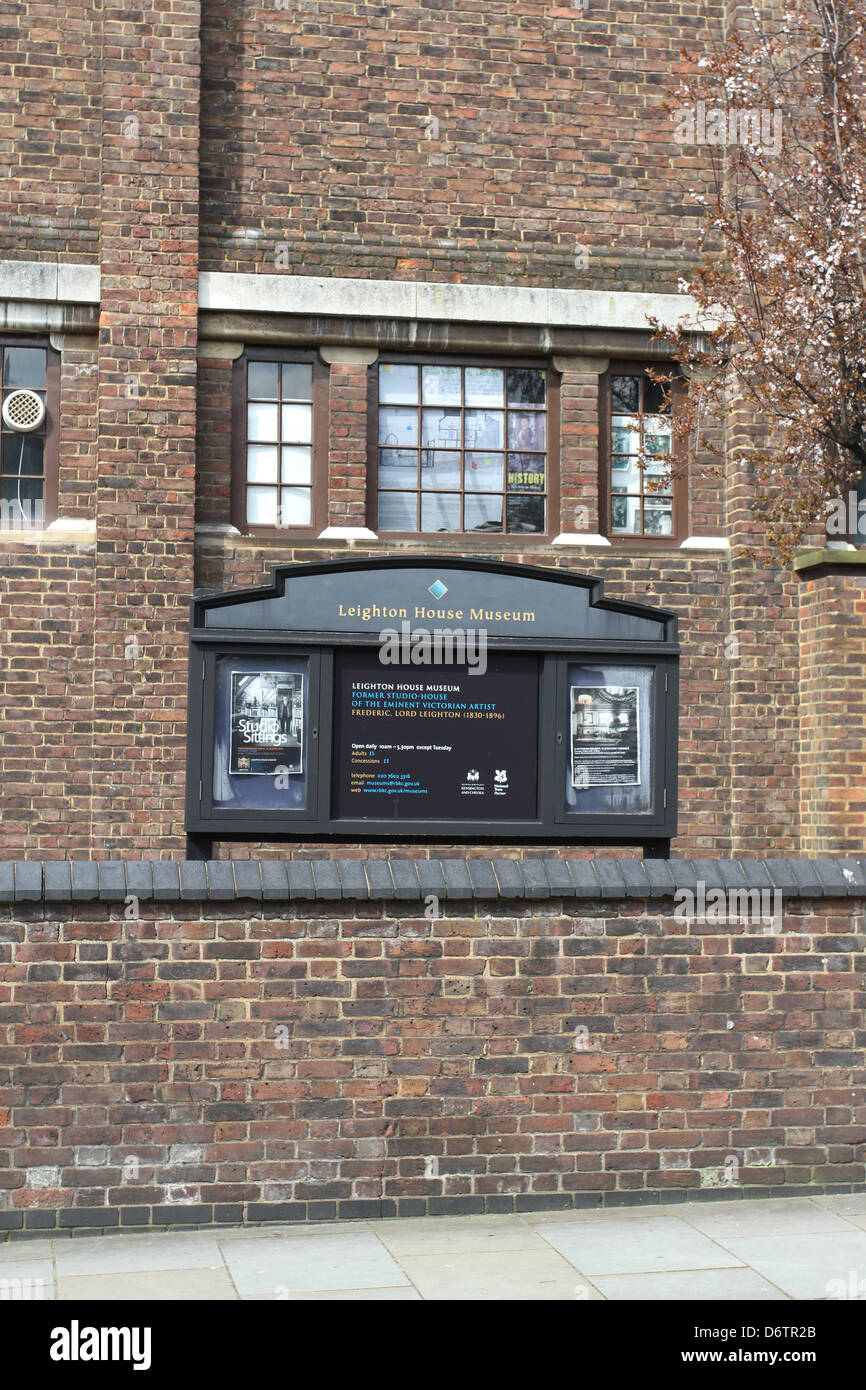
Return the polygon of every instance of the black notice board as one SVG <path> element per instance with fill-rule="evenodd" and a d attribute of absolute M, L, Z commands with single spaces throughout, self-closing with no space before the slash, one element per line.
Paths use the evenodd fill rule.
<path fill-rule="evenodd" d="M 335 819 L 454 820 L 532 820 L 538 813 L 538 765 L 539 658 L 531 655 L 489 655 L 485 674 L 470 674 L 466 667 L 382 665 L 376 651 L 352 649 L 335 653 L 332 785 L 332 815 Z"/>

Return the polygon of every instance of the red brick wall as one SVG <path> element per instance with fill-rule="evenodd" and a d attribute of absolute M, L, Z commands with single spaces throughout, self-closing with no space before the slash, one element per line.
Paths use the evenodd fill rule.
<path fill-rule="evenodd" d="M 634 900 L 574 903 L 443 904 L 447 915 L 430 921 L 415 907 L 261 904 L 100 907 L 5 907 L 0 928 L 0 1035 L 4 1040 L 0 1086 L 0 1230 L 61 1224 L 126 1225 L 387 1214 L 442 1210 L 444 1198 L 464 1209 L 506 1210 L 519 1198 L 582 1203 L 647 1195 L 697 1194 L 733 1174 L 733 1192 L 863 1184 L 866 1099 L 862 1061 L 863 903 L 854 899 L 790 903 L 781 934 L 686 924 Z"/>
<path fill-rule="evenodd" d="M 803 618 L 799 688 L 799 713 L 802 771 L 801 794 L 802 845 L 806 853 L 862 852 L 866 830 L 866 706 L 863 699 L 863 673 L 866 666 L 866 575 L 862 573 L 832 574 L 803 582 L 801 603 Z"/>
<path fill-rule="evenodd" d="M 50 0 L 0 0 L 0 162 L 4 171 L 0 186 L 0 254 L 3 258 L 96 261 L 99 247 L 101 6 L 93 0 L 65 0 L 61 6 Z"/>
<path fill-rule="evenodd" d="M 97 538 L 94 651 L 93 754 L 93 843 L 101 853 L 122 847 L 169 853 L 182 845 L 188 609 L 193 580 L 197 379 L 199 6 L 196 0 L 159 0 L 144 13 L 110 5 L 104 10 L 102 260 L 98 419 L 99 441 L 96 511 Z M 152 74 L 160 73 L 159 101 L 153 97 Z M 128 130 L 129 115 L 137 117 L 134 139 Z"/>
<path fill-rule="evenodd" d="M 674 120 L 661 103 L 682 64 L 681 49 L 706 42 L 710 22 L 719 34 L 724 4 L 647 6 L 638 0 L 592 0 L 588 9 L 533 0 L 491 6 L 488 0 L 461 0 L 459 7 L 423 0 L 390 8 L 346 0 L 278 8 L 274 0 L 244 7 L 231 0 L 206 0 L 203 25 L 202 226 L 204 267 L 214 269 L 446 280 L 676 289 L 677 270 L 696 253 L 694 222 L 685 191 L 704 177 L 699 149 L 685 153 L 673 140 Z M 683 170 L 682 186 L 671 181 L 672 163 Z M 590 249 L 589 268 L 579 268 L 583 247 Z"/>

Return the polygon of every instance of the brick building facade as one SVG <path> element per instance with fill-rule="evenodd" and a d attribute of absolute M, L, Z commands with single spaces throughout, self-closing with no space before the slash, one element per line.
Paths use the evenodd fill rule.
<path fill-rule="evenodd" d="M 679 614 L 683 650 L 678 854 L 856 851 L 863 822 L 863 716 L 848 694 L 863 653 L 860 556 L 822 551 L 785 570 L 742 555 L 755 536 L 751 481 L 737 457 L 752 428 L 735 407 L 717 429 L 727 460 L 724 480 L 692 469 L 669 515 L 646 503 L 634 534 L 608 453 L 611 377 L 665 361 L 647 319 L 677 320 L 689 311 L 677 283 L 695 259 L 697 224 L 683 189 L 707 177 L 700 148 L 675 144 L 669 100 L 684 46 L 707 43 L 710 28 L 742 18 L 735 3 L 652 14 L 639 5 L 410 5 L 159 3 L 140 13 L 109 5 L 0 4 L 6 119 L 0 344 L 43 350 L 45 484 L 26 484 L 18 435 L 4 431 L 2 559 L 3 856 L 7 858 L 126 854 L 177 857 L 182 849 L 188 604 L 193 595 L 262 583 L 274 563 L 393 553 L 489 557 L 598 575 L 610 597 L 654 603 Z M 544 498 L 466 495 L 463 523 L 439 494 L 437 521 L 425 523 L 428 494 L 393 493 L 394 516 L 376 510 L 376 394 L 381 366 L 394 362 L 545 372 L 550 432 L 543 476 Z M 246 487 L 258 475 L 244 456 L 244 367 L 255 358 L 310 367 L 313 444 L 283 448 L 288 488 Z M 20 378 L 12 350 L 3 399 Z"/>
<path fill-rule="evenodd" d="M 676 322 L 691 309 L 678 284 L 696 259 L 697 223 L 683 189 L 708 178 L 702 148 L 676 144 L 669 99 L 687 47 L 749 15 L 735 0 L 701 6 L 429 0 L 390 6 L 343 0 L 154 0 L 143 10 L 87 0 L 0 0 L 2 398 L 33 391 L 46 419 L 29 433 L 3 421 L 0 548 L 0 1086 L 0 1231 L 471 1210 L 668 1197 L 733 1181 L 738 1190 L 862 1185 L 863 863 L 816 857 L 859 854 L 866 811 L 866 725 L 859 693 L 866 643 L 863 552 L 825 548 L 823 535 L 787 569 L 751 558 L 753 482 L 741 456 L 756 427 L 734 399 L 714 430 L 726 457 L 723 478 L 697 467 L 655 497 L 634 482 L 631 411 L 665 452 L 646 368 L 667 363 L 649 319 Z M 680 618 L 679 831 L 670 865 L 636 862 L 609 846 L 400 844 L 218 844 L 207 866 L 183 861 L 189 614 L 192 598 L 263 584 L 274 565 L 393 555 L 491 559 L 600 577 L 609 598 L 659 606 Z M 673 891 L 704 883 L 779 891 L 786 921 L 776 934 L 685 923 L 673 913 Z M 438 400 L 435 437 L 424 438 L 427 383 Z"/>

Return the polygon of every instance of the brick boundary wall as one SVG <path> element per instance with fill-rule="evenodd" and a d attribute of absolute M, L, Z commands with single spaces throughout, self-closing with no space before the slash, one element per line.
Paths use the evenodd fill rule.
<path fill-rule="evenodd" d="M 448 860 L 24 862 L 0 864 L 0 1236 L 544 1209 L 865 1190 L 866 1099 L 864 1004 L 866 859 L 670 860 Z M 712 919 L 715 892 L 763 890 L 783 921 L 720 924 Z M 683 889 L 705 894 L 710 921 L 686 921 L 676 910 Z"/>

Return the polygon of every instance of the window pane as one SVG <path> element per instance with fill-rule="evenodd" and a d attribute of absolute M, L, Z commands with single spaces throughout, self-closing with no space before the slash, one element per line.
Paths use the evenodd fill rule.
<path fill-rule="evenodd" d="M 672 535 L 672 503 L 671 499 L 646 497 L 644 501 L 644 530 L 647 535 Z"/>
<path fill-rule="evenodd" d="M 641 492 L 641 470 L 635 457 L 613 455 L 612 460 L 611 480 L 612 480 L 612 492 Z"/>
<path fill-rule="evenodd" d="M 250 524 L 275 526 L 277 521 L 277 488 L 254 486 L 247 488 L 247 520 Z"/>
<path fill-rule="evenodd" d="M 282 437 L 284 441 L 289 442 L 309 443 L 311 439 L 312 423 L 312 407 L 308 405 L 293 405 L 282 405 Z"/>
<path fill-rule="evenodd" d="M 404 404 L 418 404 L 418 367 L 413 365 L 395 364 L 381 364 L 379 370 L 379 398 L 381 403 Z"/>
<path fill-rule="evenodd" d="M 639 409 L 640 397 L 640 379 L 636 376 L 614 376 L 611 381 L 611 399 L 613 411 L 636 415 Z"/>
<path fill-rule="evenodd" d="M 309 488 L 302 488 L 280 488 L 280 495 L 278 524 L 281 528 L 304 525 L 309 525 L 311 517 L 311 493 Z"/>
<path fill-rule="evenodd" d="M 474 496 L 466 496 L 464 527 L 466 531 L 482 531 L 501 532 L 503 528 L 503 500 L 501 496 Z"/>
<path fill-rule="evenodd" d="M 508 496 L 507 503 L 507 529 L 509 533 L 543 533 L 545 529 L 545 501 L 544 497 L 522 496 Z"/>
<path fill-rule="evenodd" d="M 295 400 L 310 401 L 312 396 L 312 364 L 298 363 L 282 363 L 282 395 L 284 400 Z"/>
<path fill-rule="evenodd" d="M 437 451 L 425 449 L 421 451 L 421 485 L 423 489 L 431 490 L 460 487 L 460 454 L 456 452 Z"/>
<path fill-rule="evenodd" d="M 386 407 L 379 411 L 379 443 L 396 448 L 403 446 L 418 446 L 418 424 L 417 411 L 413 409 Z"/>
<path fill-rule="evenodd" d="M 611 532 L 635 534 L 640 532 L 640 499 L 636 497 L 622 496 L 612 496 L 611 501 Z"/>
<path fill-rule="evenodd" d="M 425 405 L 460 405 L 462 400 L 461 391 L 461 371 L 460 367 L 438 366 L 422 367 L 422 400 Z"/>
<path fill-rule="evenodd" d="M 510 453 L 508 457 L 508 490 L 544 492 L 546 472 L 545 466 L 546 460 L 542 454 L 528 454 Z"/>
<path fill-rule="evenodd" d="M 6 475 L 41 475 L 43 471 L 43 452 L 44 442 L 41 435 L 19 434 L 3 435 L 2 446 L 2 472 Z"/>
<path fill-rule="evenodd" d="M 378 517 L 378 531 L 417 531 L 417 498 L 415 493 L 383 492 L 379 494 Z"/>
<path fill-rule="evenodd" d="M 281 449 L 282 461 L 281 483 L 286 484 L 311 484 L 311 451 L 309 447 L 297 446 L 288 446 Z"/>
<path fill-rule="evenodd" d="M 466 368 L 465 377 L 465 405 L 470 406 L 488 406 L 499 410 L 503 405 L 503 393 L 504 371 L 498 368 L 473 368 Z"/>
<path fill-rule="evenodd" d="M 467 490 L 478 491 L 503 491 L 503 471 L 504 457 L 503 453 L 481 452 L 466 452 L 465 459 L 464 486 Z"/>
<path fill-rule="evenodd" d="M 468 410 L 465 413 L 465 443 L 467 448 L 499 450 L 504 447 L 504 417 L 503 412 Z"/>
<path fill-rule="evenodd" d="M 659 455 L 668 455 L 671 450 L 671 427 L 669 419 L 665 417 L 648 417 L 644 423 L 644 446 L 646 454 Z"/>
<path fill-rule="evenodd" d="M 17 526 L 38 526 L 42 524 L 43 518 L 42 500 L 43 486 L 41 479 L 19 477 L 15 478 L 3 478 L 0 482 L 0 498 L 3 504 L 0 510 L 0 530 Z"/>
<path fill-rule="evenodd" d="M 421 528 L 422 532 L 460 531 L 460 496 L 451 494 L 434 494 L 423 494 L 421 501 Z"/>
<path fill-rule="evenodd" d="M 248 362 L 248 397 L 256 398 L 276 399 L 278 394 L 279 364 L 275 362 Z"/>
<path fill-rule="evenodd" d="M 611 447 L 612 453 L 638 453 L 640 446 L 640 430 L 638 417 L 632 417 L 621 415 L 613 415 L 611 422 Z"/>
<path fill-rule="evenodd" d="M 509 412 L 508 421 L 508 448 L 544 450 L 545 445 L 545 415 L 541 412 Z"/>
<path fill-rule="evenodd" d="M 277 448 L 272 446 L 250 445 L 247 450 L 247 474 L 249 482 L 262 483 L 277 483 Z"/>
<path fill-rule="evenodd" d="M 460 448 L 460 434 L 461 412 L 457 410 L 425 409 L 422 413 L 422 444 L 442 448 Z"/>
<path fill-rule="evenodd" d="M 508 405 L 544 405 L 546 398 L 546 374 L 543 370 L 533 369 L 510 369 L 507 374 Z"/>
<path fill-rule="evenodd" d="M 276 441 L 278 437 L 278 409 L 277 405 L 254 404 L 250 403 L 247 408 L 248 436 L 249 440 L 257 440 Z"/>
<path fill-rule="evenodd" d="M 384 488 L 415 488 L 418 484 L 418 452 L 413 450 L 381 449 L 379 461 L 379 487 Z"/>
<path fill-rule="evenodd" d="M 21 388 L 44 389 L 46 384 L 46 353 L 44 349 L 8 347 L 3 351 L 3 385 L 7 387 Z"/>
<path fill-rule="evenodd" d="M 645 414 L 658 413 L 663 409 L 666 387 L 665 383 L 658 384 L 645 377 L 644 382 L 644 398 L 643 409 Z"/>

